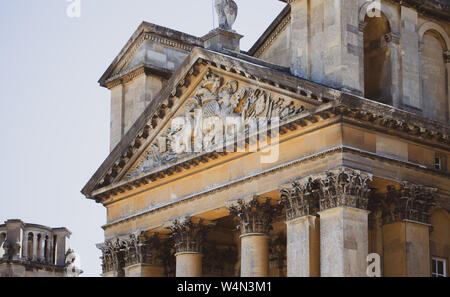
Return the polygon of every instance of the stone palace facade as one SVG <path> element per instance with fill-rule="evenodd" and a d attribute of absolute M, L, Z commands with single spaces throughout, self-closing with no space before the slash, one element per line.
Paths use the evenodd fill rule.
<path fill-rule="evenodd" d="M 57 277 L 78 276 L 83 272 L 74 264 L 76 255 L 69 247 L 69 240 L 71 233 L 67 228 L 52 228 L 40 225 L 25 223 L 20 220 L 8 220 L 2 225 L 0 225 L 0 277 Z"/>
<path fill-rule="evenodd" d="M 450 4 L 444 0 L 367 1 L 363 0 L 284 0 L 287 5 L 249 51 L 242 51 L 238 45 L 242 35 L 232 30 L 238 7 L 230 0 L 216 0 L 220 26 L 201 38 L 143 22 L 98 82 L 111 91 L 111 153 L 83 189 L 83 195 L 106 207 L 105 242 L 101 243 L 103 276 L 141 276 L 152 277 L 175 276 L 366 276 L 369 253 L 380 255 L 381 276 L 448 276 L 450 249 L 450 50 Z"/>

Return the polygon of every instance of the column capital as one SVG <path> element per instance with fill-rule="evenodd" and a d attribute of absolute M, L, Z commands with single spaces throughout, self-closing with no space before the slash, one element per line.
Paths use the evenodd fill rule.
<path fill-rule="evenodd" d="M 383 224 L 389 224 L 407 220 L 426 224 L 430 224 L 430 210 L 435 204 L 435 193 L 437 189 L 420 185 L 413 184 L 409 182 L 402 182 L 398 188 L 391 185 L 387 187 L 387 193 L 380 198 L 380 206 L 382 210 Z"/>
<path fill-rule="evenodd" d="M 136 264 L 157 265 L 162 265 L 162 258 L 160 254 L 161 249 L 162 245 L 157 232 L 151 236 L 147 236 L 144 231 L 140 233 L 138 234 L 133 234 L 129 235 L 129 239 L 123 241 L 124 257 L 125 266 L 131 266 Z"/>
<path fill-rule="evenodd" d="M 238 200 L 229 204 L 227 207 L 231 215 L 232 215 L 239 219 L 240 223 L 238 227 L 241 232 L 241 235 L 256 234 L 260 234 L 267 235 L 272 229 L 272 224 L 273 218 L 276 213 L 280 212 L 281 208 L 279 205 L 271 205 L 271 198 L 263 198 L 266 202 L 261 203 L 256 196 L 246 200 Z"/>
<path fill-rule="evenodd" d="M 288 221 L 305 216 L 310 215 L 316 215 L 319 210 L 320 206 L 319 201 L 320 200 L 319 195 L 320 186 L 319 182 L 311 177 L 308 177 L 303 179 L 281 187 L 279 190 L 280 196 L 286 203 L 286 220 Z"/>
<path fill-rule="evenodd" d="M 124 253 L 126 248 L 124 242 L 117 238 L 114 240 L 107 241 L 104 243 L 96 246 L 102 251 L 102 265 L 103 273 L 105 273 L 113 271 L 117 271 L 118 276 L 122 276 L 121 273 L 125 264 Z"/>
<path fill-rule="evenodd" d="M 368 202 L 368 195 L 370 191 L 368 184 L 372 179 L 372 175 L 370 174 L 344 167 L 338 169 L 329 171 L 325 173 L 312 177 L 312 179 L 317 181 L 319 185 L 320 209 L 321 211 L 337 207 L 345 206 L 365 210 L 367 210 Z"/>
<path fill-rule="evenodd" d="M 172 222 L 170 226 L 168 227 L 172 232 L 171 236 L 174 240 L 175 250 L 176 254 L 185 253 L 202 253 L 203 244 L 205 240 L 206 233 L 207 233 L 209 228 L 203 224 L 205 220 L 201 220 L 197 223 L 193 222 L 192 218 L 186 217 L 188 218 L 178 219 Z"/>

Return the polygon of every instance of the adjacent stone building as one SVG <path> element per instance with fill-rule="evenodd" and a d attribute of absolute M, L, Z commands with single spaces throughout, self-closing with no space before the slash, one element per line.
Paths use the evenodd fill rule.
<path fill-rule="evenodd" d="M 40 225 L 24 223 L 22 220 L 7 220 L 4 225 L 0 225 L 0 277 L 56 277 L 77 276 L 83 272 L 75 264 L 76 256 L 69 247 L 69 240 L 71 232 L 65 228 L 52 228 Z"/>
<path fill-rule="evenodd" d="M 104 276 L 366 276 L 368 254 L 376 253 L 381 257 L 381 276 L 448 276 L 450 249 L 450 144 L 449 136 L 450 90 L 450 8 L 449 1 L 288 0 L 285 8 L 248 52 L 239 49 L 241 35 L 231 29 L 237 10 L 232 1 L 216 0 L 220 26 L 202 38 L 143 22 L 99 81 L 100 85 L 111 90 L 111 153 L 82 190 L 86 197 L 104 205 L 107 210 L 105 241 L 101 245 Z"/>

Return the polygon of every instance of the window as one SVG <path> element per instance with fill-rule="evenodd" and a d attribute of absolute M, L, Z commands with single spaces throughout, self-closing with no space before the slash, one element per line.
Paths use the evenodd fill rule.
<path fill-rule="evenodd" d="M 435 277 L 446 277 L 447 275 L 447 260 L 440 258 L 433 258 L 432 261 L 432 276 Z"/>
<path fill-rule="evenodd" d="M 434 30 L 429 30 L 424 34 L 421 45 L 420 58 L 421 62 L 421 79 L 423 115 L 428 118 L 443 122 L 448 122 L 448 117 L 447 83 L 446 72 L 446 66 L 444 58 L 444 54 L 447 49 L 446 44 L 440 33 Z"/>
<path fill-rule="evenodd" d="M 441 158 L 438 156 L 436 156 L 435 159 L 435 169 L 440 170 L 442 170 L 442 165 Z"/>
<path fill-rule="evenodd" d="M 434 168 L 441 171 L 446 171 L 447 167 L 447 159 L 445 154 L 439 153 L 435 153 L 435 155 Z"/>

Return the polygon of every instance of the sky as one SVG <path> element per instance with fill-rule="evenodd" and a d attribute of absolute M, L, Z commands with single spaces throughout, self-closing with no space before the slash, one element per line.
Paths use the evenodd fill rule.
<path fill-rule="evenodd" d="M 100 252 L 94 245 L 104 241 L 102 225 L 106 224 L 106 211 L 103 206 L 85 198 L 80 191 L 108 155 L 109 147 L 110 91 L 97 85 L 98 80 L 143 20 L 197 36 L 203 36 L 213 28 L 212 0 L 79 0 L 81 5 L 80 16 L 71 18 L 67 13 L 70 0 L 0 0 L 0 176 L 0 224 L 9 219 L 20 219 L 27 223 L 32 223 L 55 227 L 66 227 L 72 231 L 70 246 L 79 254 L 84 277 L 100 276 L 101 270 Z M 235 0 L 239 7 L 238 17 L 233 29 L 245 36 L 241 42 L 241 49 L 248 50 L 283 8 L 285 4 L 277 0 Z"/>

